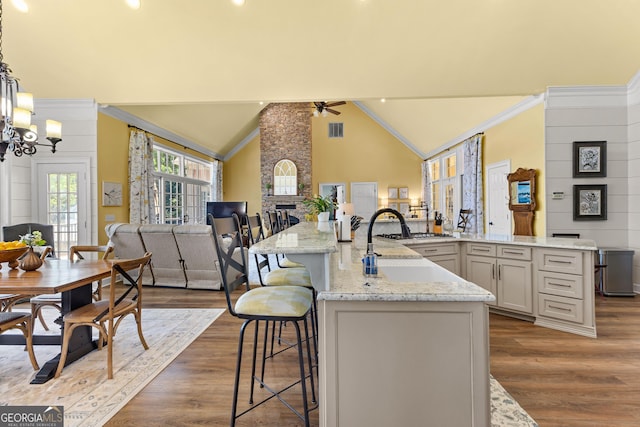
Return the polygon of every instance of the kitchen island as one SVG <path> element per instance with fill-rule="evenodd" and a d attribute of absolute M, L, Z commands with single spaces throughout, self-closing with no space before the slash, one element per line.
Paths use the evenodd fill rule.
<path fill-rule="evenodd" d="M 332 228 L 320 227 L 314 223 L 301 223 L 251 247 L 249 252 L 266 254 L 285 253 L 291 260 L 302 262 L 312 269 L 312 281 L 318 292 L 319 342 L 320 426 L 334 426 L 445 425 L 450 426 L 490 426 L 490 407 L 488 321 L 487 303 L 496 300 L 490 292 L 451 273 L 398 242 L 376 241 L 376 251 L 382 255 L 378 277 L 363 277 L 362 260 L 364 242 L 338 243 Z M 322 275 L 317 273 L 318 265 L 326 268 Z"/>

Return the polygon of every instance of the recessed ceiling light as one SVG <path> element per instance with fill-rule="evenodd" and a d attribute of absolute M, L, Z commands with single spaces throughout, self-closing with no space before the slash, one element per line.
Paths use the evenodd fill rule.
<path fill-rule="evenodd" d="M 380 101 L 380 102 L 385 103 L 386 101 L 386 99 L 385 98 L 381 98 Z"/>
<path fill-rule="evenodd" d="M 127 5 L 131 8 L 135 10 L 138 10 L 141 6 L 141 0 L 126 0 Z"/>
<path fill-rule="evenodd" d="M 233 4 L 237 5 L 238 6 L 243 6 L 245 4 L 245 0 L 232 0 Z"/>
<path fill-rule="evenodd" d="M 29 8 L 27 4 L 24 0 L 12 0 L 12 2 L 15 8 L 21 12 L 26 13 L 29 11 Z"/>

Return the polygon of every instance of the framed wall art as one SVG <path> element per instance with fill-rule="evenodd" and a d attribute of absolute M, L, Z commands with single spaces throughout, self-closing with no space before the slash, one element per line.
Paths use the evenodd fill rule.
<path fill-rule="evenodd" d="M 111 182 L 103 181 L 102 186 L 103 191 L 102 200 L 102 206 L 122 206 L 122 184 L 118 182 Z"/>
<path fill-rule="evenodd" d="M 408 217 L 410 213 L 409 206 L 410 206 L 409 203 L 404 202 L 400 202 L 402 203 L 399 203 L 399 212 L 406 217 Z"/>
<path fill-rule="evenodd" d="M 398 199 L 408 199 L 409 197 L 409 191 L 408 187 L 400 187 L 398 191 L 399 191 Z"/>
<path fill-rule="evenodd" d="M 573 185 L 573 220 L 580 221 L 607 220 L 607 185 Z"/>
<path fill-rule="evenodd" d="M 388 187 L 388 199 L 397 199 L 398 197 L 398 188 L 396 187 Z"/>
<path fill-rule="evenodd" d="M 573 143 L 573 177 L 606 177 L 606 141 L 577 141 Z"/>

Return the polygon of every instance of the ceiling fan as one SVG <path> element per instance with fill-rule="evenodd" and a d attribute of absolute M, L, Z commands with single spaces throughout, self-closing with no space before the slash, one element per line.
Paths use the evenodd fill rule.
<path fill-rule="evenodd" d="M 313 102 L 315 109 L 313 115 L 317 117 L 319 115 L 326 117 L 328 112 L 332 114 L 338 115 L 342 113 L 332 108 L 338 106 L 347 104 L 345 101 L 340 101 L 328 103 L 324 101 L 319 102 Z"/>

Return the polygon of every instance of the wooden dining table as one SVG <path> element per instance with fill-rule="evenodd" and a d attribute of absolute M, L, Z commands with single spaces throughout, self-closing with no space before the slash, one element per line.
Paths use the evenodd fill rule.
<path fill-rule="evenodd" d="M 18 269 L 8 269 L 5 263 L 0 270 L 0 294 L 16 294 L 33 295 L 62 293 L 62 315 L 92 302 L 92 283 L 110 276 L 111 272 L 112 262 L 108 260 L 75 260 L 47 259 L 40 268 L 34 271 L 25 271 Z M 92 340 L 92 327 L 86 326 L 76 328 L 69 344 L 69 351 L 65 365 L 69 364 L 97 348 L 97 343 Z M 31 382 L 33 384 L 43 384 L 53 377 L 58 365 L 60 354 L 44 364 Z M 62 339 L 62 328 L 60 335 L 33 335 L 33 345 L 61 345 Z M 0 338 L 0 345 L 25 345 L 24 335 L 2 334 Z"/>

